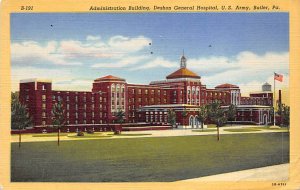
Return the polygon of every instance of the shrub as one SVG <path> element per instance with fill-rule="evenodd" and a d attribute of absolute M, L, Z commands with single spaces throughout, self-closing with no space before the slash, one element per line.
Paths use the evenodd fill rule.
<path fill-rule="evenodd" d="M 87 130 L 87 133 L 90 134 L 94 134 L 94 131 L 92 130 Z"/>
<path fill-rule="evenodd" d="M 77 136 L 84 136 L 84 133 L 82 131 L 78 131 L 77 134 Z"/>

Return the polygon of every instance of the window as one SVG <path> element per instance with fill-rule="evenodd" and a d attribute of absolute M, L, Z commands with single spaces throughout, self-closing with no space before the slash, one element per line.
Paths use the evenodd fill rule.
<path fill-rule="evenodd" d="M 78 113 L 76 111 L 75 116 L 76 120 L 78 117 Z"/>
<path fill-rule="evenodd" d="M 148 93 L 148 89 L 146 89 L 145 92 L 146 96 Z"/>
<path fill-rule="evenodd" d="M 75 101 L 78 102 L 78 96 L 75 96 Z"/>
<path fill-rule="evenodd" d="M 42 101 L 45 101 L 46 99 L 46 95 L 42 95 Z"/>
<path fill-rule="evenodd" d="M 151 90 L 151 94 L 153 95 L 154 94 L 154 90 Z"/>
<path fill-rule="evenodd" d="M 42 85 L 42 90 L 46 90 L 46 85 Z"/>
<path fill-rule="evenodd" d="M 136 93 L 135 92 L 135 89 L 132 89 L 132 94 Z"/>
<path fill-rule="evenodd" d="M 67 105 L 67 110 L 69 110 L 69 106 L 70 107 L 68 103 Z"/>
<path fill-rule="evenodd" d="M 42 109 L 46 109 L 46 104 L 44 102 L 42 105 Z"/>
<path fill-rule="evenodd" d="M 86 97 L 84 95 L 84 102 L 86 102 Z"/>
<path fill-rule="evenodd" d="M 66 100 L 69 101 L 69 96 L 68 97 L 67 95 Z"/>
<path fill-rule="evenodd" d="M 46 121 L 42 121 L 42 125 L 45 126 L 46 125 Z"/>
<path fill-rule="evenodd" d="M 30 100 L 29 99 L 29 95 L 26 95 L 26 101 Z"/>
<path fill-rule="evenodd" d="M 46 112 L 42 112 L 42 117 L 45 118 L 46 116 Z"/>
<path fill-rule="evenodd" d="M 141 94 L 141 89 L 138 89 L 138 94 Z"/>
<path fill-rule="evenodd" d="M 164 95 L 166 95 L 167 94 L 165 89 L 164 91 Z"/>
<path fill-rule="evenodd" d="M 68 118 L 70 114 L 68 113 L 70 112 L 67 112 L 67 116 Z"/>

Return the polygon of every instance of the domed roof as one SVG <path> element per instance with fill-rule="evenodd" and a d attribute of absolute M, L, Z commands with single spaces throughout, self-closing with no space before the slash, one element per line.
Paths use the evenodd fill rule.
<path fill-rule="evenodd" d="M 201 77 L 193 72 L 186 68 L 181 68 L 176 71 L 172 73 L 165 78 L 169 79 L 182 78 L 193 78 L 200 79 Z"/>
<path fill-rule="evenodd" d="M 110 75 L 109 75 L 95 79 L 95 83 L 97 81 L 111 81 L 109 80 L 118 81 L 125 81 L 125 79 Z"/>
<path fill-rule="evenodd" d="M 216 88 L 239 88 L 239 86 L 227 83 L 223 84 L 222 84 L 215 87 Z"/>

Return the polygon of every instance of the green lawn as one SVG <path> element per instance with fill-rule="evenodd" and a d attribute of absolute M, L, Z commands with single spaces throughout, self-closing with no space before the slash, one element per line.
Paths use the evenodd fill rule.
<path fill-rule="evenodd" d="M 32 137 L 56 137 L 57 135 L 57 133 L 47 133 L 43 134 L 33 134 Z M 66 136 L 69 134 L 67 133 L 60 133 L 60 136 Z"/>
<path fill-rule="evenodd" d="M 192 132 L 208 132 L 217 131 L 217 129 L 211 128 L 207 129 L 202 129 L 204 130 L 200 129 L 196 130 L 192 130 Z"/>
<path fill-rule="evenodd" d="M 269 128 L 272 126 L 266 126 L 264 127 L 249 127 L 252 129 L 256 129 L 271 130 L 275 130 L 284 131 L 288 131 L 288 128 L 287 127 L 275 128 Z"/>
<path fill-rule="evenodd" d="M 289 162 L 289 133 L 275 132 L 277 133 L 221 135 L 221 141 L 218 142 L 215 135 L 205 136 L 159 137 L 151 138 L 111 139 L 90 139 L 78 141 L 63 141 L 59 147 L 53 142 L 30 142 L 22 143 L 22 147 L 18 149 L 18 143 L 12 143 L 11 150 L 11 180 L 14 182 L 79 182 L 121 182 L 128 181 L 132 182 L 145 181 L 173 181 L 241 170 L 285 163 Z"/>
<path fill-rule="evenodd" d="M 147 133 L 141 134 L 127 134 L 121 133 L 123 134 L 118 134 L 114 136 L 143 136 L 152 135 L 150 133 L 146 134 Z"/>
<path fill-rule="evenodd" d="M 254 128 L 240 128 L 238 129 L 224 129 L 224 131 L 233 132 L 247 132 L 258 131 L 262 131 L 260 129 Z"/>
<path fill-rule="evenodd" d="M 207 128 L 216 128 L 216 125 L 214 124 L 207 124 Z"/>

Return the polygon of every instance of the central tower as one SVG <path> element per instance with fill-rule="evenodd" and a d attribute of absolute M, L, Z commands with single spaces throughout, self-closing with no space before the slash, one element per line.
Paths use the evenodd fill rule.
<path fill-rule="evenodd" d="M 184 51 L 183 50 L 183 55 L 181 57 L 180 64 L 180 68 L 186 68 L 186 62 L 187 60 L 184 55 Z"/>

